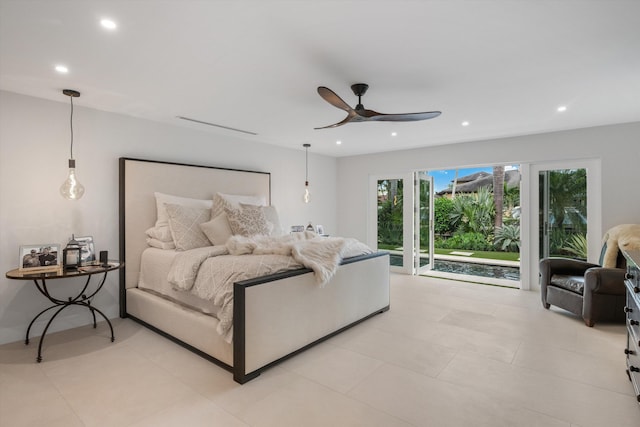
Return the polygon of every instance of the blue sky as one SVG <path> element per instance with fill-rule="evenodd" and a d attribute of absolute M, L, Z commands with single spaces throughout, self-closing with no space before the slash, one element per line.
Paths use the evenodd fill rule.
<path fill-rule="evenodd" d="M 448 188 L 455 176 L 455 169 L 448 169 L 444 170 L 427 171 L 429 175 L 434 177 L 434 182 L 435 192 Z M 492 167 L 473 167 L 471 168 L 464 168 L 458 169 L 458 177 L 462 177 L 468 175 L 482 171 L 492 174 Z M 516 166 L 505 166 L 505 170 L 515 169 L 519 168 Z"/>
<path fill-rule="evenodd" d="M 435 192 L 440 191 L 449 187 L 453 180 L 455 176 L 455 169 L 447 169 L 449 170 L 444 170 L 428 171 L 429 175 L 434 177 L 434 182 Z M 462 177 L 468 175 L 478 172 L 483 171 L 488 173 L 492 173 L 492 167 L 477 167 L 475 168 L 466 168 L 458 170 L 458 177 Z"/>

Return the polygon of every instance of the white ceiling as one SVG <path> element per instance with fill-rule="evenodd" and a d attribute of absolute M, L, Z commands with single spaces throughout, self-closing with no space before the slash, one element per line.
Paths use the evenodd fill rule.
<path fill-rule="evenodd" d="M 310 150 L 335 157 L 635 121 L 640 120 L 640 1 L 546 0 L 347 1 L 343 0 L 254 1 L 132 0 L 127 1 L 55 0 L 0 0 L 0 89 L 61 102 L 70 102 L 60 91 L 67 87 L 83 93 L 73 104 L 265 143 L 300 149 L 303 143 L 312 143 Z M 328 86 L 353 107 L 358 102 L 349 86 L 362 81 L 371 85 L 362 102 L 367 108 L 389 114 L 441 110 L 443 115 L 431 120 L 407 123 L 354 123 L 332 129 L 313 130 L 342 120 L 347 114 L 325 102 L 316 92 L 317 85 Z M 180 120 L 177 115 L 258 133 L 254 136 Z M 107 16 L 118 24 L 116 31 L 106 31 L 98 22 Z M 58 63 L 69 67 L 68 75 L 60 75 L 53 70 Z M 557 113 L 557 106 L 567 105 L 567 112 Z"/>

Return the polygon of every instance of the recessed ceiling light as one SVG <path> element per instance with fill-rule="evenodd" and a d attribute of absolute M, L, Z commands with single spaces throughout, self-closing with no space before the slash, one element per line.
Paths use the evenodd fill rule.
<path fill-rule="evenodd" d="M 460 124 L 463 126 L 465 126 L 465 127 L 470 125 L 470 122 L 468 121 L 464 121 Z"/>
<path fill-rule="evenodd" d="M 562 106 L 557 107 L 557 111 L 560 112 L 565 112 L 567 110 L 567 106 L 562 105 Z"/>
<path fill-rule="evenodd" d="M 109 19 L 107 19 L 105 18 L 100 21 L 101 26 L 107 29 L 112 30 L 116 29 L 117 26 L 115 22 Z"/>
<path fill-rule="evenodd" d="M 55 68 L 56 71 L 60 73 L 66 74 L 69 71 L 67 67 L 63 65 L 56 65 Z"/>
<path fill-rule="evenodd" d="M 337 140 L 336 143 L 336 145 L 341 145 L 342 143 L 342 141 L 341 140 Z"/>
<path fill-rule="evenodd" d="M 392 136 L 394 137 L 397 136 L 397 132 L 392 132 L 391 135 Z"/>

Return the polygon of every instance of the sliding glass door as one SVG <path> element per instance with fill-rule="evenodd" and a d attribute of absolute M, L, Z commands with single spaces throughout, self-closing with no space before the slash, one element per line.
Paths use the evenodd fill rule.
<path fill-rule="evenodd" d="M 530 223 L 527 238 L 529 245 L 524 246 L 531 251 L 525 255 L 529 262 L 528 281 L 525 290 L 539 284 L 539 260 L 546 257 L 562 257 L 586 260 L 595 263 L 599 261 L 602 233 L 601 218 L 602 194 L 601 196 L 600 164 L 599 160 L 577 160 L 560 162 L 532 164 L 530 168 L 530 194 L 531 201 L 529 212 Z"/>

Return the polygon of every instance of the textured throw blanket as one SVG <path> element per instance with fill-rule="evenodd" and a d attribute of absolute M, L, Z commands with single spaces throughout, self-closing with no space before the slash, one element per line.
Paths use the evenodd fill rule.
<path fill-rule="evenodd" d="M 240 281 L 285 271 L 306 267 L 313 270 L 318 284 L 324 286 L 336 272 L 342 258 L 349 257 L 372 252 L 370 248 L 355 239 L 331 238 L 318 237 L 312 233 L 298 233 L 291 235 L 274 237 L 264 236 L 245 237 L 235 236 L 229 239 L 226 246 L 216 246 L 199 248 L 179 253 L 174 259 L 169 273 L 168 280 L 176 290 L 188 291 L 203 299 L 210 300 L 221 309 L 218 314 L 219 321 L 217 331 L 230 343 L 232 339 L 233 305 L 233 283 Z"/>
<path fill-rule="evenodd" d="M 334 275 L 342 259 L 344 258 L 373 252 L 369 247 L 354 239 L 334 237 L 321 237 L 309 232 L 290 235 L 273 237 L 269 236 L 254 236 L 250 237 L 234 236 L 227 242 L 226 247 L 231 255 L 255 254 L 256 255 L 267 254 L 288 255 L 293 257 L 297 262 L 314 271 L 316 280 L 320 286 L 324 286 Z"/>

